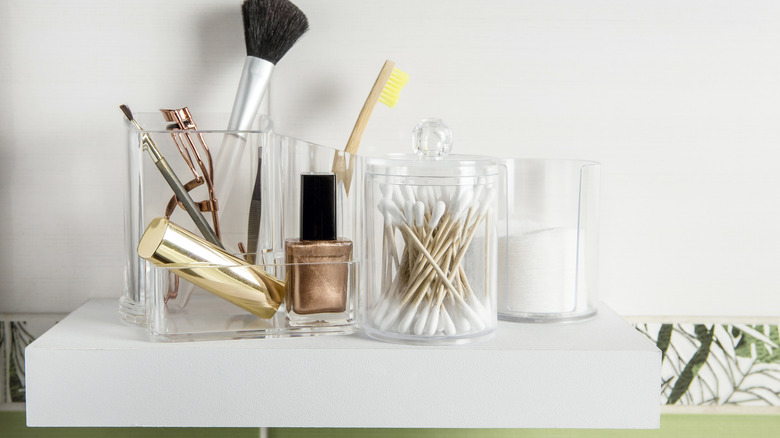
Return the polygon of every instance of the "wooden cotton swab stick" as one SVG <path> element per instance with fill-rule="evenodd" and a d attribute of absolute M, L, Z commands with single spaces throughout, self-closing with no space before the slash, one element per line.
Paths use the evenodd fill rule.
<path fill-rule="evenodd" d="M 470 217 L 477 216 L 470 228 L 467 232 L 465 238 L 457 252 L 457 256 L 450 269 L 452 273 L 449 279 L 452 282 L 459 273 L 460 275 L 460 280 L 469 293 L 474 299 L 471 303 L 476 309 L 476 314 L 472 313 L 468 303 L 462 298 L 463 304 L 470 309 L 465 310 L 467 318 L 474 319 L 477 326 L 483 326 L 482 321 L 475 317 L 479 315 L 483 317 L 487 316 L 487 311 L 484 307 L 474 295 L 464 270 L 461 264 L 463 258 L 472 241 L 478 226 L 487 216 L 487 207 L 493 194 L 492 190 L 488 190 L 485 197 L 478 209 L 471 208 L 468 216 L 466 220 L 467 225 Z M 439 305 L 444 297 L 441 294 L 436 301 Z M 486 252 L 486 258 L 490 255 Z"/>
<path fill-rule="evenodd" d="M 380 312 L 372 319 L 378 323 L 380 330 L 392 329 L 399 333 L 432 336 L 437 333 L 452 334 L 483 330 L 489 315 L 469 283 L 462 263 L 480 226 L 487 220 L 493 194 L 492 186 L 486 184 L 485 178 L 480 178 L 474 186 L 453 188 L 424 186 L 415 191 L 410 186 L 382 188 L 383 197 L 378 206 L 385 220 L 385 232 L 390 231 L 390 236 L 384 236 L 385 245 L 393 246 L 395 229 L 400 232 L 405 244 L 397 276 L 391 280 L 393 295 L 382 293 L 383 300 L 391 303 L 387 306 L 376 306 Z"/>

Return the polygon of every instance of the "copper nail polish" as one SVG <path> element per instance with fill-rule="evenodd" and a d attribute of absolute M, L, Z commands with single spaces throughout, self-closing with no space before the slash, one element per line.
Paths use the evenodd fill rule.
<path fill-rule="evenodd" d="M 286 284 L 286 307 L 292 324 L 296 315 L 312 315 L 344 312 L 347 308 L 347 303 L 349 280 L 349 263 L 353 245 L 351 241 L 337 238 L 336 219 L 337 215 L 336 184 L 336 176 L 332 173 L 302 173 L 301 178 L 301 198 L 300 239 L 287 239 L 285 243 L 286 263 L 288 264 Z M 305 321 L 315 321 L 321 318 L 304 318 Z"/>
<path fill-rule="evenodd" d="M 307 241 L 290 239 L 285 242 L 286 260 L 287 264 L 303 264 L 288 267 L 287 311 L 293 310 L 299 314 L 334 313 L 346 311 L 348 276 L 348 265 L 344 262 L 348 261 L 352 251 L 352 242 L 347 240 L 339 240 Z"/>

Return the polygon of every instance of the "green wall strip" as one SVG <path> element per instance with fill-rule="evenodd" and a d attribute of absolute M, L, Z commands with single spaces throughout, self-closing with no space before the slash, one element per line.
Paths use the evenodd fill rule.
<path fill-rule="evenodd" d="M 25 412 L 21 411 L 0 411 L 0 437 L 7 438 L 150 438 L 209 438 L 213 437 L 226 438 L 258 438 L 260 434 L 259 428 L 233 428 L 229 429 L 217 428 L 86 428 L 82 427 L 70 428 L 30 428 L 26 427 Z"/>
<path fill-rule="evenodd" d="M 393 438 L 397 437 L 412 438 L 596 438 L 705 438 L 728 437 L 780 437 L 780 415 L 716 415 L 666 414 L 661 416 L 661 428 L 657 430 L 543 429 L 270 429 L 268 438 Z"/>
<path fill-rule="evenodd" d="M 666 414 L 661 416 L 661 428 L 657 430 L 607 430 L 553 429 L 292 429 L 282 428 L 269 430 L 269 438 L 392 438 L 396 437 L 413 438 L 564 438 L 692 438 L 780 436 L 780 415 L 716 415 Z M 214 428 L 26 428 L 24 412 L 0 412 L 0 437 L 27 438 L 46 438 L 50 437 L 67 438 L 174 438 L 181 437 L 194 438 L 209 437 L 232 438 L 257 438 L 260 434 L 257 428 L 218 429 Z"/>

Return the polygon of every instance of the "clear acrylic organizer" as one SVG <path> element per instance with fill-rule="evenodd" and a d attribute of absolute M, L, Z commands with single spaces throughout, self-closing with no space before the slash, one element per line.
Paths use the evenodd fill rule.
<path fill-rule="evenodd" d="M 346 277 L 345 285 L 349 304 L 340 321 L 331 320 L 326 324 L 291 325 L 288 320 L 284 302 L 270 319 L 262 318 L 210 292 L 198 287 L 194 288 L 190 294 L 171 297 L 168 292 L 176 278 L 176 268 L 163 268 L 152 266 L 149 273 L 149 278 L 154 290 L 149 299 L 149 331 L 158 340 L 184 341 L 189 340 L 210 340 L 299 336 L 330 334 L 350 334 L 356 331 L 357 262 L 353 261 L 322 264 L 285 264 L 251 265 L 252 269 L 261 270 L 270 274 L 283 281 L 288 281 L 287 273 L 292 269 L 320 269 L 326 264 L 329 270 L 336 269 L 342 271 Z M 204 264 L 196 268 L 205 275 L 226 269 L 243 267 L 238 265 L 219 266 Z M 185 283 L 179 280 L 180 286 Z"/>
<path fill-rule="evenodd" d="M 499 249 L 504 256 L 499 259 L 499 279 L 502 285 L 498 297 L 498 313 L 500 319 L 525 322 L 562 322 L 588 319 L 597 313 L 599 214 L 599 163 L 589 161 L 554 159 L 507 159 L 507 211 L 506 215 L 508 234 L 499 240 Z"/>
<path fill-rule="evenodd" d="M 142 113 L 134 115 L 142 130 L 128 123 L 128 149 L 125 227 L 126 260 L 125 291 L 119 303 L 124 320 L 148 327 L 155 340 L 195 340 L 353 333 L 357 330 L 360 280 L 361 232 L 358 203 L 362 195 L 362 160 L 327 147 L 276 134 L 269 119 L 261 116 L 255 130 L 235 132 L 202 128 L 227 125 L 227 116 L 194 114 L 199 130 L 173 130 L 160 113 Z M 150 138 L 184 185 L 196 179 L 179 147 L 190 141 L 200 150 L 204 167 L 209 167 L 201 146 L 207 144 L 217 173 L 221 168 L 221 152 L 227 145 L 239 151 L 232 159 L 235 166 L 229 175 L 214 175 L 215 203 L 206 184 L 201 184 L 188 192 L 211 227 L 217 231 L 210 206 L 217 205 L 220 241 L 224 248 L 213 248 L 181 203 L 172 210 L 169 222 L 194 235 L 192 258 L 185 264 L 175 262 L 178 256 L 160 255 L 154 264 L 138 256 L 138 245 L 147 227 L 171 209 L 173 192 L 144 147 L 144 138 Z M 300 237 L 301 173 L 331 173 L 335 162 L 348 170 L 336 173 L 335 208 L 338 237 L 354 242 L 351 252 L 338 258 L 306 257 L 289 261 L 285 253 L 285 240 Z M 221 296 L 223 274 L 231 270 L 254 281 L 263 271 L 283 284 L 283 300 L 270 318 L 258 316 Z M 340 297 L 338 306 L 322 307 L 322 312 L 313 312 L 322 301 L 321 292 L 306 278 L 324 273 L 336 278 L 328 291 Z M 306 317 L 296 319 L 294 309 L 288 310 L 287 284 L 291 278 L 297 293 L 316 305 L 307 307 Z M 201 282 L 205 278 L 216 279 L 205 288 L 193 283 Z M 196 157 L 191 153 L 192 166 L 203 176 Z M 217 264 L 204 255 L 204 251 L 220 259 Z M 216 184 L 226 180 L 233 180 L 232 184 Z"/>

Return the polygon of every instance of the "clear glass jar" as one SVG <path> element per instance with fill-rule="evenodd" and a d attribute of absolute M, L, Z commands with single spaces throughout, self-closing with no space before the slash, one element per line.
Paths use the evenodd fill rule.
<path fill-rule="evenodd" d="M 367 241 L 366 264 L 367 274 L 363 326 L 369 336 L 385 341 L 424 344 L 447 344 L 471 341 L 491 334 L 496 329 L 497 257 L 497 227 L 500 161 L 491 157 L 446 155 L 433 158 L 410 155 L 397 155 L 384 159 L 369 160 L 366 169 L 366 207 L 365 222 Z"/>

